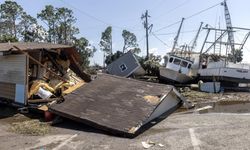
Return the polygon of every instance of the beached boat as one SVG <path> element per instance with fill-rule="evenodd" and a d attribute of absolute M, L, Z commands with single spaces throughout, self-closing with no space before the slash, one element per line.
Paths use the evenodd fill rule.
<path fill-rule="evenodd" d="M 192 61 L 185 59 L 181 57 L 179 57 L 175 55 L 170 55 L 170 54 L 165 56 L 165 65 L 164 67 L 160 67 L 160 79 L 176 83 L 186 83 L 192 80 L 193 79 L 191 75 L 191 71 L 193 63 Z"/>
<path fill-rule="evenodd" d="M 199 64 L 198 63 L 196 58 L 190 55 L 195 54 L 191 51 L 195 48 L 198 37 L 202 27 L 203 23 L 201 23 L 201 24 L 191 46 L 185 45 L 179 47 L 181 48 L 176 48 L 177 43 L 178 39 L 181 29 L 184 19 L 185 18 L 183 18 L 177 34 L 177 35 L 174 40 L 174 44 L 171 52 L 167 54 L 164 58 L 164 66 L 159 68 L 160 80 L 171 82 L 174 83 L 188 83 L 192 81 L 196 75 L 195 70 L 198 70 L 198 65 L 195 65 L 195 63 Z"/>
<path fill-rule="evenodd" d="M 224 1 L 225 14 L 226 22 L 227 29 L 204 28 L 208 30 L 207 35 L 208 38 L 210 33 L 213 31 L 215 32 L 215 35 L 219 35 L 217 36 L 214 42 L 208 42 L 207 38 L 205 40 L 202 48 L 200 54 L 200 68 L 198 72 L 199 79 L 210 82 L 214 82 L 216 81 L 224 83 L 222 84 L 234 85 L 238 86 L 239 83 L 250 83 L 250 64 L 243 64 L 238 62 L 236 56 L 237 58 L 237 51 L 241 52 L 250 34 L 250 29 L 236 27 L 232 27 L 231 19 L 230 16 L 226 1 Z M 234 35 L 236 31 L 242 30 L 246 32 L 246 33 L 241 43 L 235 43 L 234 39 Z M 209 57 L 202 57 L 209 52 L 214 47 L 214 54 L 208 54 Z M 206 44 L 212 44 L 206 49 L 203 53 L 203 49 Z M 225 56 L 222 56 L 221 54 L 223 46 L 224 48 Z M 219 49 L 219 53 L 215 54 L 217 46 Z M 218 58 L 214 59 L 210 56 L 215 56 Z"/>

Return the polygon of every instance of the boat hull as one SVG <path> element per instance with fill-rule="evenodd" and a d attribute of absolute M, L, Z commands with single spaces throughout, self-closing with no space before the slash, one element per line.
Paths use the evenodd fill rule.
<path fill-rule="evenodd" d="M 220 68 L 214 68 L 200 69 L 199 72 L 199 79 L 209 81 L 214 81 L 214 80 L 222 82 L 226 82 L 243 83 L 249 83 L 250 81 L 250 71 L 246 69 L 230 68 L 226 67 L 222 67 Z"/>
<path fill-rule="evenodd" d="M 169 69 L 167 68 L 161 67 L 160 70 L 160 79 L 167 81 L 170 81 L 176 83 L 187 83 L 193 80 L 193 78 L 185 74 L 180 73 L 174 70 Z"/>

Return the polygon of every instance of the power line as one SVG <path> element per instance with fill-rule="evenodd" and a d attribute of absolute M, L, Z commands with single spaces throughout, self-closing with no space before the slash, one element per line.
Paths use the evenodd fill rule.
<path fill-rule="evenodd" d="M 158 19 L 165 15 L 166 15 L 172 12 L 185 5 L 187 4 L 185 3 L 187 3 L 192 0 L 185 0 L 184 2 L 171 9 L 163 14 L 160 15 L 153 20 L 153 21 Z"/>
<path fill-rule="evenodd" d="M 68 3 L 63 0 L 58 0 L 65 4 L 70 6 L 72 8 L 78 11 L 84 15 L 90 18 L 99 22 L 108 26 L 111 26 L 118 29 L 122 29 L 122 30 L 127 27 L 122 27 L 114 25 L 105 21 L 103 21 L 103 20 L 96 17 L 78 8 L 69 3 Z M 134 29 L 130 29 L 128 30 L 132 30 Z"/>
<path fill-rule="evenodd" d="M 221 1 L 220 3 L 218 3 L 212 6 L 202 10 L 192 15 L 185 18 L 186 20 L 198 15 L 213 8 L 219 5 L 221 5 Z"/>
<path fill-rule="evenodd" d="M 156 35 L 161 36 L 166 35 L 170 35 L 178 33 L 176 32 L 169 32 L 169 33 L 155 34 Z M 196 30 L 190 30 L 188 31 L 183 31 L 179 33 L 193 33 L 198 31 Z"/>
<path fill-rule="evenodd" d="M 171 24 L 163 27 L 153 32 L 157 32 L 170 27 L 180 23 L 182 21 L 178 21 L 176 22 Z"/>
<path fill-rule="evenodd" d="M 158 40 L 163 44 L 168 47 L 171 47 L 167 44 L 162 40 L 158 37 L 152 32 L 151 34 Z"/>
<path fill-rule="evenodd" d="M 221 4 L 221 3 L 221 2 L 214 5 L 202 10 L 198 12 L 193 14 L 193 15 L 186 17 L 185 16 L 185 20 L 189 19 L 200 14 L 213 8 Z M 157 32 L 172 26 L 177 24 L 181 22 L 182 21 L 178 21 L 174 23 L 163 27 L 153 32 Z"/>

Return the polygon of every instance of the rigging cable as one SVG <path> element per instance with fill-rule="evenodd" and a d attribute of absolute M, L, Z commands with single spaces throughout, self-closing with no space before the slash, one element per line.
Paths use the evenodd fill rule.
<path fill-rule="evenodd" d="M 153 20 L 156 20 L 167 14 L 171 13 L 172 12 L 185 5 L 187 4 L 185 3 L 187 3 L 192 0 L 187 0 L 182 3 L 171 9 L 165 13 L 158 16 Z"/>
<path fill-rule="evenodd" d="M 189 19 L 200 14 L 213 8 L 219 5 L 221 5 L 221 1 L 220 3 L 218 3 L 214 5 L 202 10 L 198 12 L 193 14 L 193 15 L 186 17 L 185 16 L 185 20 Z M 165 26 L 153 32 L 157 32 L 172 26 L 181 22 L 182 21 L 177 21 L 179 22 L 176 22 L 172 24 Z"/>
<path fill-rule="evenodd" d="M 78 11 L 88 17 L 101 23 L 106 25 L 111 26 L 118 29 L 122 29 L 122 30 L 126 27 L 115 26 L 117 25 L 112 25 L 112 24 L 102 20 L 84 11 L 76 7 L 71 4 L 66 2 L 63 0 L 58 0 L 65 4 L 70 6 L 72 8 Z M 129 29 L 132 30 L 134 29 Z"/>
<path fill-rule="evenodd" d="M 171 47 L 167 44 L 153 33 L 153 32 L 150 33 L 158 40 L 166 46 L 169 47 Z"/>

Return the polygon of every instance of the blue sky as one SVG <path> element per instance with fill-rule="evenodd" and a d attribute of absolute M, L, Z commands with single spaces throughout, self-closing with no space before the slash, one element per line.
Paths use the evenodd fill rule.
<path fill-rule="evenodd" d="M 141 55 L 145 55 L 146 50 L 145 41 L 145 31 L 142 24 L 141 16 L 147 9 L 150 15 L 149 22 L 153 24 L 153 28 L 152 32 L 160 39 L 157 39 L 150 34 L 149 41 L 150 52 L 156 54 L 163 55 L 168 52 L 169 52 L 172 46 L 174 38 L 178 29 L 179 23 L 159 31 L 156 30 L 174 23 L 180 21 L 182 17 L 188 17 L 198 12 L 221 2 L 223 0 L 122 0 L 45 0 L 16 0 L 24 9 L 28 13 L 35 17 L 37 13 L 41 11 L 45 6 L 50 4 L 56 7 L 67 7 L 73 10 L 77 21 L 76 25 L 80 30 L 81 33 L 78 36 L 86 37 L 92 44 L 96 46 L 98 50 L 92 60 L 91 58 L 91 63 L 97 63 L 102 64 L 103 59 L 103 55 L 99 48 L 98 44 L 100 40 L 101 34 L 105 29 L 109 25 L 113 26 L 113 43 L 114 50 L 121 50 L 123 45 L 122 30 L 125 29 L 135 33 L 139 42 L 139 45 L 142 50 Z M 224 14 L 224 10 L 222 6 L 217 6 L 189 19 L 185 20 L 182 31 L 186 33 L 181 34 L 179 40 L 179 44 L 189 43 L 194 37 L 201 21 L 205 24 L 209 24 L 212 26 L 218 25 L 219 19 L 221 23 L 221 27 L 225 27 Z M 249 10 L 250 0 L 229 0 L 227 1 L 231 16 L 233 25 L 243 27 L 250 28 L 250 8 Z M 244 51 L 244 60 L 242 60 L 250 63 L 250 58 L 248 57 L 250 54 L 250 38 L 246 45 Z M 197 45 L 196 51 L 200 51 L 200 46 L 204 39 L 205 31 L 202 31 Z M 243 33 L 235 39 L 242 39 Z M 0 0 L 1 4 L 4 0 Z"/>

